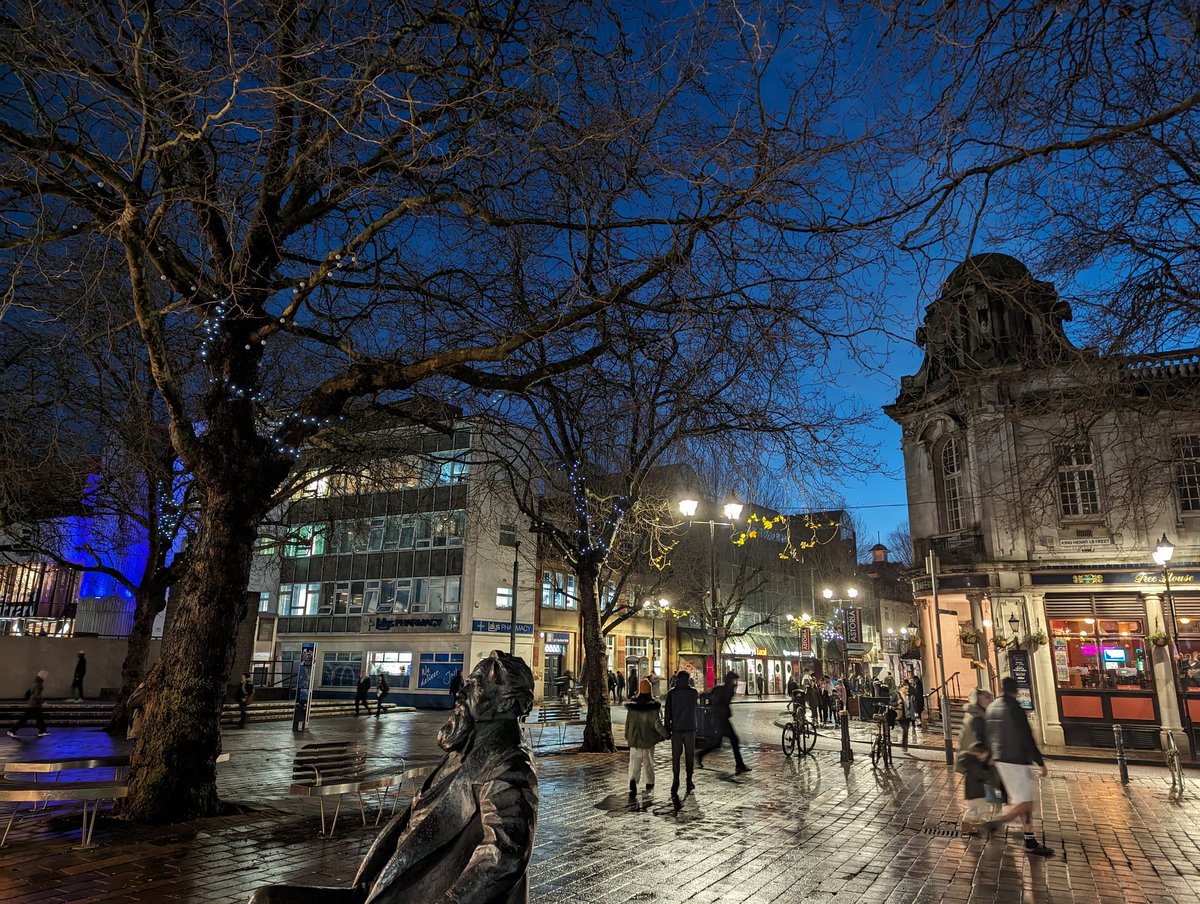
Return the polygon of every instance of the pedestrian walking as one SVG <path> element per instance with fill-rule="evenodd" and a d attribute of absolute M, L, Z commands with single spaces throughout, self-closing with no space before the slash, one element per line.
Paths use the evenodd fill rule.
<path fill-rule="evenodd" d="M 974 741 L 966 750 L 959 753 L 956 759 L 956 771 L 964 776 L 964 797 L 967 803 L 967 811 L 961 822 L 960 829 L 964 834 L 974 834 L 984 822 L 987 814 L 987 786 L 995 781 L 986 744 Z"/>
<path fill-rule="evenodd" d="M 757 697 L 760 702 L 763 700 L 766 686 L 765 678 L 761 674 L 756 677 L 757 693 Z"/>
<path fill-rule="evenodd" d="M 987 726 L 985 711 L 994 699 L 991 691 L 985 688 L 973 688 L 969 694 L 963 709 L 964 713 L 958 745 L 958 750 L 962 752 L 968 750 L 973 743 L 981 743 L 987 746 L 988 742 Z"/>
<path fill-rule="evenodd" d="M 914 672 L 910 676 L 909 680 L 910 686 L 910 692 L 913 698 L 914 720 L 914 729 L 923 728 L 923 716 L 925 705 L 925 701 L 923 683 L 919 675 Z"/>
<path fill-rule="evenodd" d="M 636 797 L 639 773 L 644 773 L 646 793 L 652 791 L 655 781 L 653 758 L 653 747 L 669 736 L 661 718 L 661 703 L 653 697 L 651 682 L 644 677 L 639 684 L 638 693 L 625 704 L 626 714 L 625 733 L 630 749 L 629 773 L 629 797 Z"/>
<path fill-rule="evenodd" d="M 909 732 L 914 718 L 913 701 L 911 694 L 911 688 L 908 681 L 903 681 L 889 702 L 896 712 L 896 720 L 902 729 L 902 739 L 901 746 L 903 751 L 907 751 L 909 743 Z"/>
<path fill-rule="evenodd" d="M 799 690 L 799 683 L 797 682 L 793 673 L 789 678 L 786 687 L 786 692 L 789 699 L 793 698 Z"/>
<path fill-rule="evenodd" d="M 671 790 L 672 797 L 678 794 L 681 756 L 684 760 L 686 777 L 686 793 L 694 790 L 693 774 L 696 744 L 697 712 L 699 697 L 687 670 L 679 670 L 674 679 L 673 686 L 666 696 L 666 703 L 664 716 L 665 726 L 670 735 L 673 779 Z"/>
<path fill-rule="evenodd" d="M 449 685 L 449 692 L 451 699 L 451 707 L 452 709 L 459 693 L 465 685 L 463 674 L 460 669 L 452 678 Z"/>
<path fill-rule="evenodd" d="M 985 824 L 989 835 L 1009 821 L 1020 818 L 1024 835 L 1024 845 L 1027 853 L 1036 856 L 1050 856 L 1054 852 L 1037 839 L 1033 831 L 1032 815 L 1035 792 L 1032 771 L 1035 765 L 1043 778 L 1048 772 L 1030 728 L 1027 717 L 1017 698 L 1018 684 L 1012 676 L 1005 676 L 1001 682 L 1002 696 L 989 705 L 985 713 L 989 748 L 993 763 L 1010 805 Z"/>
<path fill-rule="evenodd" d="M 714 689 L 710 695 L 710 709 L 715 725 L 714 735 L 703 749 L 697 752 L 696 761 L 702 769 L 704 757 L 711 752 L 720 748 L 725 737 L 729 738 L 735 761 L 735 774 L 742 774 L 750 771 L 750 767 L 746 766 L 741 754 L 739 740 L 731 722 L 731 707 L 732 699 L 735 694 L 738 680 L 736 673 L 728 672 L 721 686 Z"/>
<path fill-rule="evenodd" d="M 613 671 L 609 669 L 607 677 L 608 690 L 612 702 L 617 702 L 616 683 L 616 677 Z"/>
<path fill-rule="evenodd" d="M 8 736 L 16 738 L 17 733 L 32 719 L 36 722 L 39 737 L 45 736 L 49 733 L 46 729 L 43 711 L 44 685 L 49 674 L 47 670 L 41 670 L 36 673 L 35 678 L 25 694 L 26 705 L 19 720 L 13 729 L 7 731 Z"/>
<path fill-rule="evenodd" d="M 390 689 L 387 680 L 386 674 L 380 671 L 377 681 L 377 698 L 376 719 L 381 715 L 383 702 L 387 696 Z"/>
<path fill-rule="evenodd" d="M 71 688 L 75 701 L 81 701 L 84 697 L 83 681 L 87 670 L 86 651 L 80 650 L 77 657 Z"/>
<path fill-rule="evenodd" d="M 236 697 L 239 708 L 239 720 L 238 727 L 244 729 L 248 721 L 248 709 L 249 705 L 252 700 L 255 688 L 252 682 L 250 673 L 242 673 L 240 682 L 237 690 Z"/>
<path fill-rule="evenodd" d="M 625 696 L 625 682 L 624 673 L 618 671 L 615 676 L 617 698 L 618 702 L 623 701 Z"/>
<path fill-rule="evenodd" d="M 369 696 L 371 681 L 370 676 L 363 672 L 356 687 L 356 692 L 354 704 L 356 717 L 359 715 L 360 707 L 369 715 L 370 711 Z"/>

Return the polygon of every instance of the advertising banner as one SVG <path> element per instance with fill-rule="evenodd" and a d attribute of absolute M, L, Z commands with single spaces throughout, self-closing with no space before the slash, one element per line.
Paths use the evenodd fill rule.
<path fill-rule="evenodd" d="M 316 642 L 302 642 L 301 647 L 301 653 L 297 678 L 297 691 L 293 719 L 293 731 L 306 730 L 311 708 L 312 689 L 315 678 L 315 660 Z"/>

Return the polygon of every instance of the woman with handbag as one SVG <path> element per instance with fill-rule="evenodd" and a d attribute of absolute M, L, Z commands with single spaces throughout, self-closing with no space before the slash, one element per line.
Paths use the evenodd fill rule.
<path fill-rule="evenodd" d="M 629 773 L 629 797 L 636 797 L 639 772 L 645 772 L 645 791 L 650 792 L 654 786 L 653 747 L 668 736 L 660 715 L 661 703 L 653 697 L 650 679 L 644 678 L 639 682 L 638 693 L 625 704 L 626 712 L 625 731 L 630 750 Z"/>

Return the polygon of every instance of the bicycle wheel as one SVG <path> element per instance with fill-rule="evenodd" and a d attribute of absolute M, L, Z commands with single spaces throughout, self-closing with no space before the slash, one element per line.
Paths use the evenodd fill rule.
<path fill-rule="evenodd" d="M 816 728 L 810 723 L 804 723 L 799 739 L 800 749 L 802 755 L 807 755 L 811 753 L 815 747 L 817 736 Z"/>
<path fill-rule="evenodd" d="M 889 738 L 883 740 L 882 744 L 883 748 L 883 759 L 886 768 L 891 769 L 893 764 L 892 755 L 892 745 Z"/>
<path fill-rule="evenodd" d="M 783 751 L 787 757 L 792 756 L 796 750 L 797 742 L 796 728 L 794 724 L 789 724 L 784 726 L 782 731 L 781 744 Z"/>

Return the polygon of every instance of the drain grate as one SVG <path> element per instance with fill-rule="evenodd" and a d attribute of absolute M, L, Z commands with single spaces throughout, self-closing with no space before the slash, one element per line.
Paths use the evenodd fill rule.
<path fill-rule="evenodd" d="M 936 826 L 924 826 L 919 830 L 923 834 L 940 837 L 956 837 L 960 835 L 958 824 L 940 824 Z"/>

